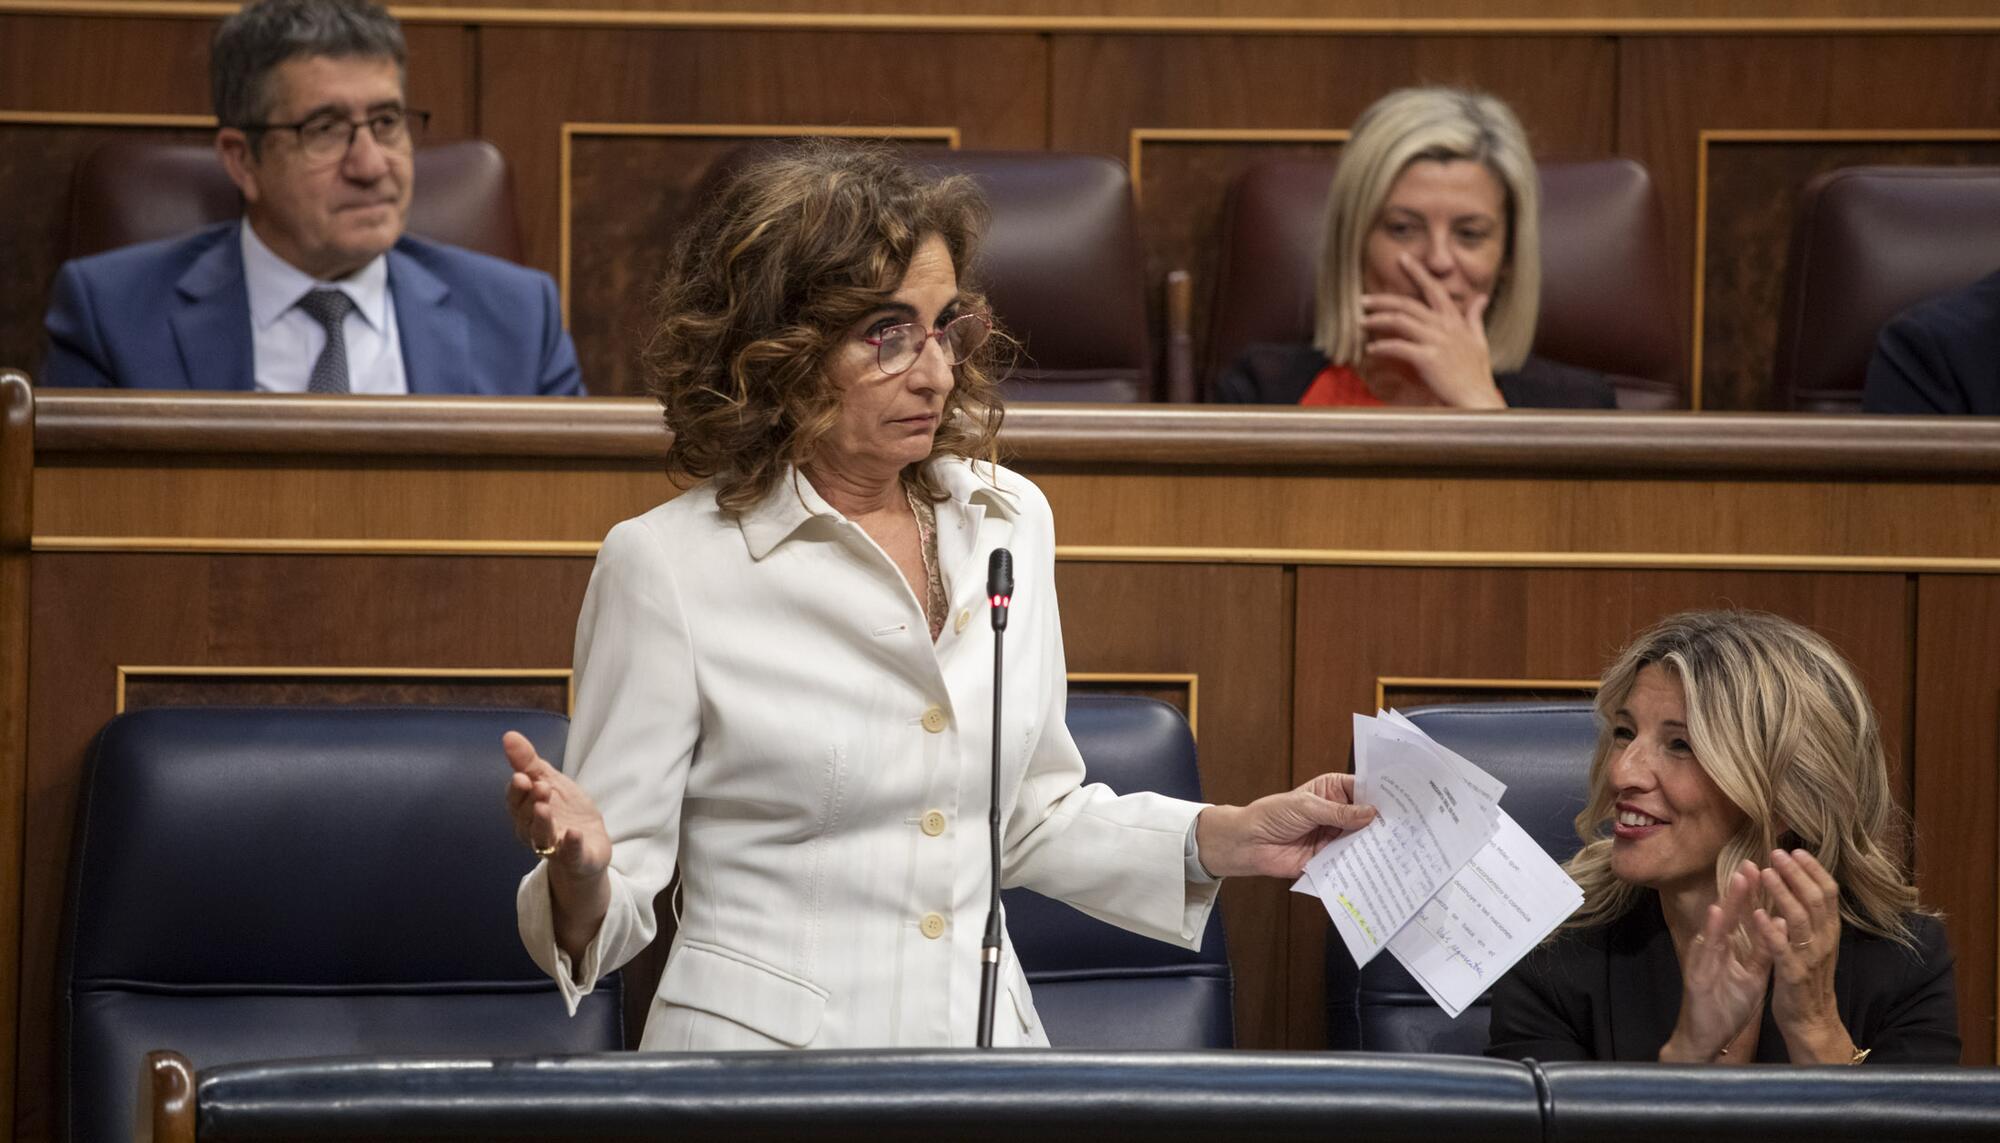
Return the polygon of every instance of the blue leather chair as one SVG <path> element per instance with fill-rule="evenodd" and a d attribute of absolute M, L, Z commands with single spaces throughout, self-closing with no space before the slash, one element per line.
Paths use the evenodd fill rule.
<path fill-rule="evenodd" d="M 1584 807 L 1588 768 L 1597 735 L 1591 702 L 1489 703 L 1421 707 L 1403 712 L 1437 742 L 1467 758 L 1506 784 L 1501 807 L 1558 861 L 1567 860 L 1580 846 L 1573 820 Z M 1454 1020 L 1448 1017 L 1391 955 L 1378 955 L 1359 971 L 1337 935 L 1329 926 L 1326 953 L 1327 1046 L 1334 1049 L 1479 1055 L 1486 1047 L 1489 1002 L 1484 997 Z"/>
<path fill-rule="evenodd" d="M 1219 912 L 1211 912 L 1200 952 L 1192 952 L 1122 930 L 1031 892 L 1017 889 L 1003 893 L 1009 933 L 1034 991 L 1035 1003 L 1053 1045 L 1064 1048 L 1217 1048 L 1233 1046 L 1232 982 Z M 1085 761 L 1088 781 L 1105 783 L 1118 792 L 1148 790 L 1190 800 L 1200 800 L 1194 739 L 1180 711 L 1164 703 L 1136 696 L 1071 695 L 1067 708 L 1068 727 Z"/>
<path fill-rule="evenodd" d="M 173 1048 L 204 1067 L 243 1061 L 363 1053 L 545 1054 L 618 1049 L 623 1043 L 619 988 L 602 986 L 568 1019 L 554 986 L 525 955 L 516 932 L 513 886 L 535 859 L 513 836 L 501 801 L 506 771 L 498 740 L 507 728 L 525 731 L 559 764 L 567 720 L 540 711 L 260 707 L 151 709 L 119 716 L 100 733 L 84 776 L 64 929 L 59 1004 L 60 1102 L 75 1141 L 129 1140 L 142 1058 L 149 1049 Z"/>

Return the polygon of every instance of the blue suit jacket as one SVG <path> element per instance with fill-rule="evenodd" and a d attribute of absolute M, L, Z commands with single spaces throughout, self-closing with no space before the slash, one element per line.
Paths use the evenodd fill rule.
<path fill-rule="evenodd" d="M 1882 329 L 1866 374 L 1862 406 L 1865 413 L 2000 414 L 2000 273 L 1994 273 L 1966 288 L 1929 299 L 1901 313 Z"/>
<path fill-rule="evenodd" d="M 39 379 L 40 385 L 181 389 L 253 390 L 254 384 L 251 318 L 242 261 L 240 223 L 231 220 L 184 237 L 131 246 L 68 262 L 59 270 L 46 322 L 51 347 Z M 542 273 L 471 251 L 405 236 L 388 253 L 388 275 L 407 380 L 412 394 L 579 395 L 583 392 L 574 348 L 561 322 L 554 282 Z"/>

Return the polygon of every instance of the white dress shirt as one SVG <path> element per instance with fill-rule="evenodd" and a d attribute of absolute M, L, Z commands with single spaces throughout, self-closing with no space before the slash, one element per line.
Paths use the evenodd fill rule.
<path fill-rule="evenodd" d="M 296 305 L 313 288 L 339 288 L 356 304 L 342 323 L 351 393 L 403 394 L 408 392 L 385 256 L 379 255 L 360 270 L 337 282 L 321 282 L 282 259 L 258 237 L 247 217 L 242 221 L 242 252 L 252 325 L 253 373 L 258 392 L 306 393 L 313 366 L 327 341 L 325 328 Z"/>
<path fill-rule="evenodd" d="M 740 517 L 721 513 L 707 484 L 613 529 L 604 542 L 584 601 L 575 653 L 576 699 L 565 767 L 598 803 L 612 838 L 611 905 L 597 936 L 576 966 L 555 945 L 545 862 L 522 879 L 516 903 L 527 950 L 559 982 L 569 1006 L 655 937 L 654 899 L 679 867 L 683 890 L 678 934 L 647 1020 L 641 1047 L 659 1049 L 972 1045 L 976 1037 L 980 952 L 989 878 L 987 831 L 993 639 L 983 588 L 989 553 L 1011 548 L 1017 581 L 1006 644 L 1002 768 L 1003 884 L 1027 886 L 1110 922 L 1186 947 L 1198 947 L 1217 883 L 1186 876 L 1187 839 L 1199 804 L 1081 784 L 1083 765 L 1064 723 L 1067 683 L 1054 583 L 1053 520 L 1039 489 L 1006 469 L 942 459 L 931 470 L 950 497 L 937 506 L 939 560 L 952 610 L 935 645 L 915 596 L 888 555 L 794 474 Z M 1047 1043 L 1010 943 L 1003 950 L 996 1044 Z"/>

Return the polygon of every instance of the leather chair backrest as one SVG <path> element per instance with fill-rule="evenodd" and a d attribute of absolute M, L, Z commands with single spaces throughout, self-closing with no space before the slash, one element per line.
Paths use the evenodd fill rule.
<path fill-rule="evenodd" d="M 909 151 L 910 162 L 943 175 L 964 174 L 976 181 L 990 209 L 990 219 L 969 277 L 984 291 L 999 325 L 1021 343 L 1019 361 L 1002 383 L 1009 401 L 1146 402 L 1156 396 L 1146 318 L 1142 262 L 1129 177 L 1123 165 L 1102 156 L 1042 152 Z M 785 144 L 765 141 L 735 148 L 714 161 L 696 187 L 694 202 L 706 200 L 734 171 Z"/>
<path fill-rule="evenodd" d="M 141 1060 L 149 1049 L 173 1048 L 203 1067 L 240 1061 L 337 1054 L 435 1052 L 528 1054 L 618 1049 L 623 1043 L 619 986 L 599 987 L 570 1020 L 553 983 L 529 960 L 516 930 L 514 890 L 535 859 L 514 837 L 500 796 L 507 772 L 498 744 L 505 729 L 520 729 L 559 765 L 567 720 L 532 710 L 261 708 L 155 708 L 119 716 L 98 735 L 84 776 L 62 943 L 58 1059 L 70 1137 L 80 1143 L 129 1139 Z"/>
<path fill-rule="evenodd" d="M 1053 1045 L 1066 1048 L 1217 1048 L 1233 1046 L 1232 984 L 1219 911 L 1211 912 L 1200 952 L 1192 952 L 1125 931 L 1024 889 L 1009 889 L 1003 895 L 1009 933 L 1032 986 L 1036 1007 Z M 1188 800 L 1200 800 L 1194 740 L 1181 712 L 1160 701 L 1135 696 L 1071 695 L 1067 710 L 1068 727 L 1085 762 L 1087 782 L 1102 782 L 1118 792 L 1150 791 Z"/>
<path fill-rule="evenodd" d="M 1023 344 L 1021 361 L 1004 385 L 1009 400 L 1141 402 L 1155 399 L 1151 346 L 1147 332 L 1144 277 L 1129 175 L 1122 164 L 1102 156 L 1064 153 L 959 151 L 921 154 L 921 161 L 939 171 L 968 174 L 978 182 L 991 209 L 991 219 L 973 271 L 1003 325 Z"/>
<path fill-rule="evenodd" d="M 1465 757 L 1507 785 L 1501 807 L 1558 861 L 1567 860 L 1580 846 L 1573 820 L 1585 806 L 1588 766 L 1597 738 L 1591 702 L 1495 703 L 1428 706 L 1403 712 L 1437 742 Z M 1338 936 L 1329 927 L 1326 961 L 1329 1048 L 1480 1055 L 1486 1045 L 1489 1007 L 1484 996 L 1454 1021 L 1445 1014 L 1391 955 L 1379 955 L 1358 971 Z"/>
<path fill-rule="evenodd" d="M 135 243 L 172 237 L 241 215 L 242 201 L 211 146 L 125 140 L 101 145 L 79 162 L 72 178 L 70 235 L 65 257 L 77 257 Z M 522 250 L 508 165 L 496 146 L 478 139 L 423 146 L 414 153 L 414 190 L 407 230 L 412 234 L 519 262 Z"/>
<path fill-rule="evenodd" d="M 1541 161 L 1543 293 L 1534 352 L 1549 359 L 1612 375 L 1620 408 L 1671 408 L 1685 406 L 1686 371 L 1674 300 L 1668 293 L 1665 246 L 1657 192 L 1645 167 L 1628 158 Z M 1313 337 L 1316 280 L 1328 191 L 1335 166 L 1333 162 L 1289 159 L 1256 163 L 1236 178 L 1227 199 L 1205 377 L 1215 378 L 1251 343 L 1308 343 Z"/>
<path fill-rule="evenodd" d="M 1859 412 L 1867 365 L 1880 330 L 1894 315 L 1922 300 L 1969 285 L 2000 267 L 2000 167 L 1908 167 L 1874 166 L 1828 171 L 1808 181 L 1800 192 L 1787 264 L 1774 363 L 1775 390 L 1789 409 L 1820 412 Z"/>

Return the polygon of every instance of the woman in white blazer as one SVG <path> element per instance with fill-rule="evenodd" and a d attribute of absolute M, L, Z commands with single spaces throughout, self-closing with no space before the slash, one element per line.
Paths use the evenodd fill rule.
<path fill-rule="evenodd" d="M 1083 764 L 1064 724 L 1066 690 L 1049 505 L 1031 482 L 987 460 L 1001 419 L 990 317 L 955 273 L 971 259 L 985 210 L 969 180 L 924 178 L 882 149 L 823 143 L 784 150 L 739 172 L 685 231 L 660 299 L 661 322 L 648 353 L 651 384 L 674 431 L 669 470 L 694 484 L 674 500 L 614 528 L 603 543 L 580 616 L 567 776 L 510 733 L 508 805 L 518 834 L 545 858 L 518 887 L 521 938 L 570 1005 L 655 938 L 654 897 L 680 869 L 679 928 L 641 1039 L 645 1049 L 972 1045 L 986 904 L 993 642 L 983 591 L 990 552 L 1009 547 L 1017 573 L 1005 660 L 1002 742 L 1003 877 L 1158 940 L 1197 945 L 1221 875 L 1295 875 L 1320 844 L 1370 819 L 1337 774 L 1244 807 L 1208 806 L 1082 784 Z M 995 1044 L 1047 1043 L 1018 961 L 1003 948 Z"/>

